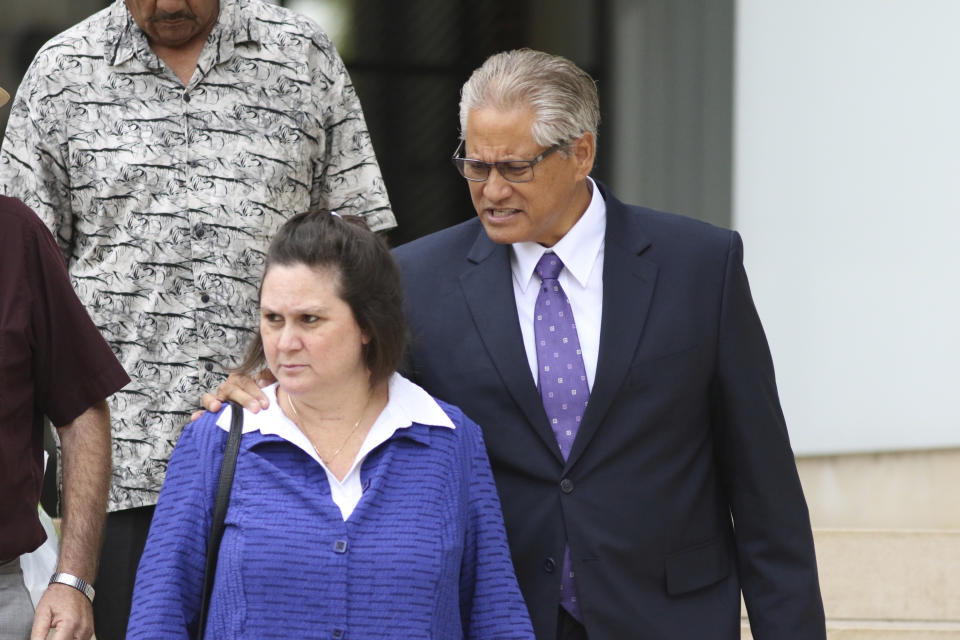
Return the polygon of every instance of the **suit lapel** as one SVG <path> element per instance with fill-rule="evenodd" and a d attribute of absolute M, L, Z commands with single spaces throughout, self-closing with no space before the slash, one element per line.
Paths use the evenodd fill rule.
<path fill-rule="evenodd" d="M 481 230 L 467 257 L 471 265 L 460 275 L 460 284 L 478 333 L 506 388 L 522 411 L 528 421 L 554 455 L 562 462 L 562 456 L 546 415 L 538 392 L 530 372 L 516 309 L 516 302 L 513 289 L 509 247 L 495 243 Z"/>
<path fill-rule="evenodd" d="M 600 343 L 596 375 L 588 406 L 567 462 L 567 467 L 573 465 L 583 452 L 595 434 L 625 378 L 642 333 L 652 299 L 658 269 L 656 264 L 642 257 L 642 253 L 650 244 L 640 228 L 638 217 L 630 212 L 628 207 L 611 196 L 608 190 L 601 186 L 607 209 L 603 271 L 603 294 Z"/>

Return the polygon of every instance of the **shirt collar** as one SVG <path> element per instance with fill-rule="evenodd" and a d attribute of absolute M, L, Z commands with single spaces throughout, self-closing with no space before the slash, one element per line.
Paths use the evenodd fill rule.
<path fill-rule="evenodd" d="M 455 428 L 454 424 L 435 399 L 422 388 L 399 374 L 394 372 L 389 381 L 389 397 L 387 405 L 381 415 L 389 413 L 397 428 L 404 428 L 416 423 L 431 426 Z"/>
<path fill-rule="evenodd" d="M 160 60 L 150 48 L 145 34 L 136 23 L 126 6 L 124 0 L 116 0 L 109 10 L 107 21 L 101 40 L 105 58 L 110 65 L 119 65 L 137 56 L 148 68 L 160 68 Z M 245 42 L 262 42 L 262 36 L 259 25 L 250 11 L 244 11 L 246 4 L 240 0 L 220 0 L 219 12 L 217 21 L 208 39 L 208 43 L 213 42 L 216 49 L 213 65 L 230 58 L 237 44 Z"/>
<path fill-rule="evenodd" d="M 118 65 L 132 58 L 146 43 L 145 35 L 137 26 L 123 0 L 115 0 L 108 10 L 107 19 L 100 40 L 103 47 L 104 58 L 109 65 Z"/>
<path fill-rule="evenodd" d="M 548 248 L 534 242 L 513 243 L 511 263 L 513 275 L 521 290 L 525 292 L 534 280 L 534 268 L 544 253 L 551 251 L 558 256 L 566 268 L 581 286 L 586 286 L 598 255 L 604 244 L 606 213 L 606 206 L 599 189 L 591 177 L 586 177 L 592 193 L 590 202 L 584 213 L 568 232 L 553 246 Z"/>
<path fill-rule="evenodd" d="M 398 373 L 394 373 L 388 381 L 388 402 L 370 430 L 379 433 L 386 433 L 388 437 L 398 430 L 417 424 L 440 427 L 455 428 L 455 425 L 435 400 L 427 392 Z M 259 431 L 263 434 L 276 435 L 295 444 L 299 444 L 307 440 L 300 430 L 281 410 L 277 397 L 277 389 L 278 385 L 275 383 L 261 390 L 267 395 L 270 403 L 269 407 L 255 414 L 244 409 L 243 433 Z M 231 419 L 231 409 L 229 408 L 219 415 L 216 423 L 222 429 L 229 432 Z"/>

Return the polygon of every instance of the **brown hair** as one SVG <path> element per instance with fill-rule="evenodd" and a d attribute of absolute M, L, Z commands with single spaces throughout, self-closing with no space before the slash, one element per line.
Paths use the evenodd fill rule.
<path fill-rule="evenodd" d="M 368 229 L 361 218 L 354 216 L 340 216 L 324 210 L 312 210 L 292 216 L 278 231 L 268 249 L 264 271 L 264 277 L 273 265 L 289 266 L 301 264 L 314 269 L 332 269 L 338 276 L 338 294 L 350 308 L 358 325 L 371 339 L 363 347 L 363 359 L 370 373 L 371 386 L 388 379 L 400 365 L 407 342 L 407 334 L 399 273 L 384 239 Z M 266 361 L 261 336 L 257 330 L 244 360 L 234 371 L 250 375 L 265 367 Z"/>

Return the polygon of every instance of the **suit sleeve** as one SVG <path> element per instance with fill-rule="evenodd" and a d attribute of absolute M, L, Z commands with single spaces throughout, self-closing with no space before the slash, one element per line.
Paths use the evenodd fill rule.
<path fill-rule="evenodd" d="M 752 299 L 742 259 L 743 249 L 739 234 L 732 233 L 728 252 L 720 317 L 714 405 L 719 463 L 734 522 L 740 580 L 753 635 L 756 640 L 822 639 L 826 637 L 823 607 L 820 593 L 810 521 L 777 392 L 773 364 L 763 329 Z"/>
<path fill-rule="evenodd" d="M 479 426 L 461 415 L 456 428 L 466 450 L 461 450 L 465 461 L 463 482 L 467 490 L 466 502 L 467 521 L 460 584 L 461 617 L 465 637 L 472 639 L 502 638 L 517 639 L 534 638 L 531 622 L 517 582 L 508 544 L 499 500 Z"/>
<path fill-rule="evenodd" d="M 206 556 L 206 545 L 212 517 L 213 484 L 222 454 L 222 446 L 227 434 L 214 424 L 217 415 L 208 413 L 185 428 L 172 454 L 137 573 L 126 639 L 179 638 L 186 640 L 195 636 Z"/>

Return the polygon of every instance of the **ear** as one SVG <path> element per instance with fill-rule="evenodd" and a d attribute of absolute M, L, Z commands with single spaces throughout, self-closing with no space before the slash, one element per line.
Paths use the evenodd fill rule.
<path fill-rule="evenodd" d="M 368 345 L 371 341 L 371 337 L 369 333 L 365 330 L 361 330 L 361 343 L 364 345 Z"/>
<path fill-rule="evenodd" d="M 576 162 L 576 179 L 583 180 L 591 173 L 595 160 L 595 138 L 592 132 L 584 132 L 580 137 L 571 143 L 572 149 L 572 155 Z"/>

